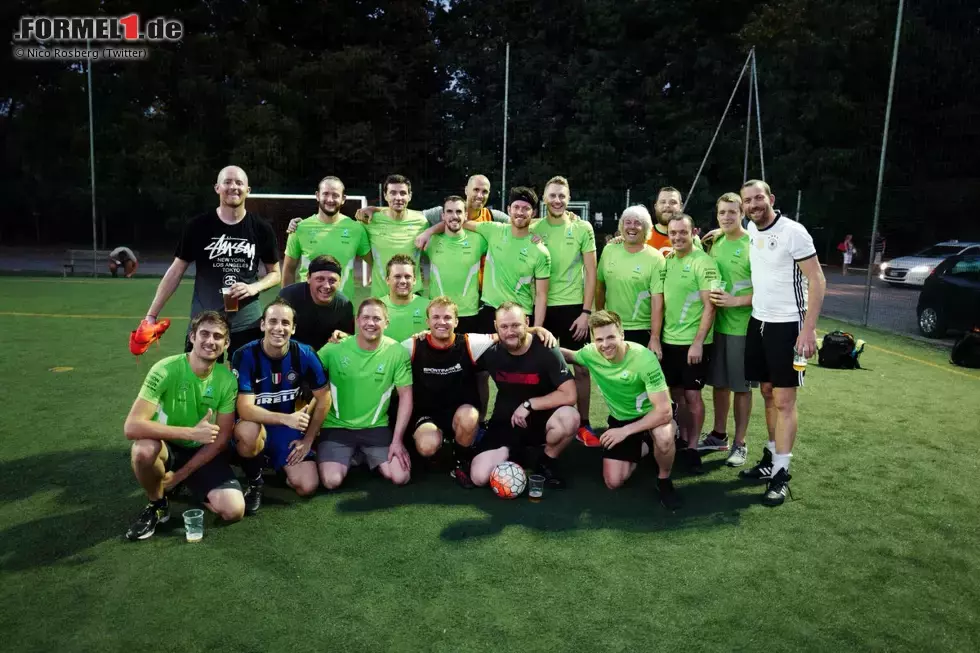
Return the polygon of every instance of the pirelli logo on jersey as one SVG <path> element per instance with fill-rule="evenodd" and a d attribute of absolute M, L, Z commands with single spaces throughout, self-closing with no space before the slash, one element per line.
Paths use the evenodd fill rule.
<path fill-rule="evenodd" d="M 267 405 L 271 405 L 290 402 L 295 400 L 298 397 L 299 391 L 298 387 L 293 389 L 270 393 L 261 393 L 256 395 L 255 402 L 257 406 Z"/>

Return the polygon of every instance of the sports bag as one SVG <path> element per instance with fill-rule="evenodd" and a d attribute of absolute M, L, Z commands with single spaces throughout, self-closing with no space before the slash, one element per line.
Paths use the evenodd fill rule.
<path fill-rule="evenodd" d="M 973 368 L 980 368 L 980 330 L 975 329 L 966 333 L 954 344 L 951 353 L 950 361 L 954 364 L 962 367 Z"/>
<path fill-rule="evenodd" d="M 849 333 L 837 330 L 826 334 L 823 338 L 819 349 L 818 364 L 822 367 L 836 369 L 861 369 L 858 358 L 863 351 L 865 346 L 864 341 L 855 341 L 854 337 Z"/>

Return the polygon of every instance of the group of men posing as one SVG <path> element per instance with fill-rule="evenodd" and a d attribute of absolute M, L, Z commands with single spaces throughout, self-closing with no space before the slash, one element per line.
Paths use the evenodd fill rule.
<path fill-rule="evenodd" d="M 544 187 L 546 214 L 536 221 L 538 194 L 524 186 L 510 190 L 507 214 L 485 208 L 491 185 L 482 174 L 469 178 L 464 196 L 448 196 L 442 206 L 423 212 L 410 211 L 411 183 L 397 174 L 385 180 L 386 209 L 368 207 L 351 218 L 341 213 L 346 197 L 341 180 L 326 176 L 317 187 L 318 214 L 291 222 L 282 276 L 273 231 L 266 221 L 244 210 L 249 188 L 245 172 L 233 165 L 222 170 L 215 185 L 219 207 L 189 222 L 140 329 L 151 327 L 191 261 L 197 265 L 187 352 L 154 364 L 126 421 L 134 472 L 151 500 L 127 534 L 132 539 L 146 539 L 169 515 L 167 494 L 181 484 L 223 519 L 236 520 L 261 506 L 263 466 L 270 465 L 302 496 L 341 486 L 350 467 L 363 462 L 397 485 L 407 483 L 413 470 L 451 450 L 452 475 L 463 488 L 486 485 L 496 464 L 513 459 L 543 475 L 549 487 L 565 487 L 556 459 L 573 439 L 603 449 L 603 479 L 610 489 L 623 485 L 643 457 L 652 453 L 658 466 L 658 499 L 670 510 L 681 504 L 669 477 L 676 453 L 692 473 L 701 473 L 700 450 L 730 450 L 729 465 L 744 464 L 752 382 L 761 383 L 770 438 L 758 464 L 740 475 L 767 482 L 763 503 L 781 505 L 787 490 L 789 461 L 796 432 L 796 391 L 804 376 L 793 368 L 794 352 L 809 358 L 816 349 L 815 322 L 823 296 L 824 280 L 806 229 L 773 209 L 774 198 L 764 181 L 751 181 L 717 201 L 718 230 L 704 238 L 714 246 L 705 254 L 675 188 L 662 189 L 655 204 L 656 224 L 643 206 L 628 207 L 620 220 L 618 241 L 607 246 L 598 262 L 592 226 L 566 210 L 571 196 L 567 179 L 554 176 Z M 352 306 L 354 258 L 360 256 L 372 262 L 371 297 Z M 608 406 L 608 429 L 597 438 L 588 419 L 592 378 Z M 700 392 L 706 381 L 714 386 L 715 420 L 713 432 L 700 436 L 705 414 Z M 257 294 L 282 282 L 280 297 L 261 310 Z M 726 426 L 731 392 L 735 393 L 735 437 L 729 447 Z M 244 468 L 247 484 L 244 493 L 231 468 L 233 458 Z M 238 311 L 223 312 L 222 292 L 239 300 Z M 420 257 L 429 259 L 430 277 L 424 298 Z M 487 417 L 490 377 L 498 390 L 493 412 Z M 220 364 L 225 351 L 233 352 L 230 371 Z"/>

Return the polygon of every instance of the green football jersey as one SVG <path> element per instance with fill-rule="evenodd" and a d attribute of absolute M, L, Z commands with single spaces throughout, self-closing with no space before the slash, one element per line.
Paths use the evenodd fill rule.
<path fill-rule="evenodd" d="M 727 292 L 735 296 L 742 296 L 752 292 L 751 270 L 749 256 L 749 237 L 747 233 L 737 240 L 730 240 L 722 235 L 715 241 L 710 251 L 710 256 L 714 259 Z M 752 310 L 751 306 L 725 308 L 717 307 L 714 326 L 718 333 L 728 335 L 745 336 Z"/>
<path fill-rule="evenodd" d="M 583 220 L 573 220 L 566 218 L 561 224 L 553 225 L 545 218 L 536 222 L 531 228 L 531 233 L 540 237 L 549 252 L 551 259 L 551 272 L 548 297 L 548 306 L 581 305 L 584 298 L 584 267 L 583 254 L 596 251 L 594 231 L 591 224 Z"/>
<path fill-rule="evenodd" d="M 699 291 L 710 290 L 711 281 L 719 278 L 717 265 L 709 255 L 698 249 L 694 249 L 686 256 L 681 258 L 676 255 L 666 258 L 664 270 L 664 291 L 665 313 L 662 340 L 666 344 L 688 345 L 694 342 L 704 308 Z M 713 343 L 713 326 L 708 332 L 704 344 Z"/>
<path fill-rule="evenodd" d="M 388 307 L 389 326 L 385 330 L 385 335 L 399 342 L 427 329 L 427 322 L 426 309 L 430 300 L 414 294 L 411 300 L 407 305 L 398 305 L 393 303 L 388 295 L 379 299 Z"/>
<path fill-rule="evenodd" d="M 354 256 L 365 256 L 370 250 L 370 246 L 364 225 L 341 214 L 335 223 L 330 224 L 324 223 L 316 214 L 301 221 L 297 227 L 296 231 L 288 236 L 285 254 L 291 258 L 299 260 L 297 271 L 297 282 L 307 281 L 309 262 L 320 255 L 331 255 L 342 265 L 342 274 L 339 291 L 347 297 L 353 298 L 355 290 L 354 275 Z"/>
<path fill-rule="evenodd" d="M 324 428 L 362 429 L 389 425 L 387 413 L 392 393 L 396 392 L 395 388 L 412 385 L 410 352 L 394 340 L 384 335 L 375 351 L 362 350 L 358 345 L 356 337 L 350 336 L 338 343 L 329 343 L 319 350 L 318 354 L 328 374 L 332 399 L 332 406 L 324 421 Z"/>
<path fill-rule="evenodd" d="M 663 255 L 651 246 L 645 245 L 644 249 L 634 253 L 628 252 L 622 243 L 608 245 L 604 248 L 597 270 L 597 280 L 605 284 L 605 308 L 618 314 L 622 320 L 623 328 L 627 330 L 649 330 L 651 325 L 651 296 L 663 293 L 663 270 L 665 263 Z"/>
<path fill-rule="evenodd" d="M 405 254 L 411 256 L 418 264 L 421 252 L 415 247 L 414 239 L 429 227 L 428 222 L 421 212 L 406 209 L 403 219 L 395 220 L 380 211 L 373 214 L 371 221 L 365 225 L 373 258 L 371 296 L 380 298 L 388 294 L 389 290 L 385 279 L 387 262 L 396 254 Z M 422 272 L 417 268 L 415 291 L 422 291 Z"/>
<path fill-rule="evenodd" d="M 480 234 L 462 230 L 457 235 L 449 234 L 437 234 L 432 237 L 424 254 L 430 261 L 430 278 L 427 297 L 432 298 L 442 295 L 448 296 L 457 304 L 459 318 L 478 314 L 480 297 L 479 276 L 482 257 L 487 253 L 487 242 Z"/>
<path fill-rule="evenodd" d="M 575 353 L 575 361 L 588 369 L 606 402 L 611 415 L 620 421 L 629 421 L 642 417 L 654 409 L 647 394 L 662 392 L 668 389 L 661 367 L 656 355 L 644 346 L 631 342 L 626 342 L 627 350 L 622 362 L 614 363 L 604 358 L 594 344 L 589 344 Z"/>
<path fill-rule="evenodd" d="M 198 377 L 193 371 L 188 360 L 188 354 L 178 354 L 161 359 L 152 366 L 143 383 L 138 397 L 157 406 L 157 411 L 152 419 L 162 424 L 180 427 L 193 427 L 212 409 L 215 415 L 220 414 L 234 413 L 238 386 L 235 376 L 224 365 L 216 364 L 206 378 Z M 201 447 L 201 443 L 189 440 L 175 440 L 174 443 L 187 447 Z"/>
<path fill-rule="evenodd" d="M 551 259 L 547 248 L 541 243 L 533 243 L 530 235 L 522 238 L 513 237 L 510 225 L 492 222 L 482 222 L 477 224 L 477 233 L 486 239 L 488 247 L 484 276 L 483 301 L 495 308 L 506 301 L 513 301 L 521 305 L 529 315 L 533 315 L 535 280 L 549 278 L 551 274 Z"/>

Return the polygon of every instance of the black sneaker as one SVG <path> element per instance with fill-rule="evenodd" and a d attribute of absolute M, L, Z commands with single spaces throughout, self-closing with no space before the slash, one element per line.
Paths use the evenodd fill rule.
<path fill-rule="evenodd" d="M 682 461 L 686 470 L 693 475 L 700 475 L 704 473 L 700 454 L 697 449 L 689 448 L 685 448 L 680 451 Z"/>
<path fill-rule="evenodd" d="M 770 478 L 766 491 L 762 498 L 762 503 L 767 506 L 771 507 L 775 507 L 783 504 L 787 493 L 790 493 L 788 484 L 791 479 L 791 475 L 783 468 Z"/>
<path fill-rule="evenodd" d="M 545 455 L 543 453 L 536 467 L 535 473 L 542 475 L 545 479 L 545 486 L 554 489 L 561 489 L 565 488 L 566 484 L 565 480 L 557 473 L 557 461 Z"/>
<path fill-rule="evenodd" d="M 662 506 L 667 510 L 674 511 L 678 509 L 682 506 L 682 502 L 680 496 L 674 488 L 670 478 L 662 479 L 657 478 L 657 483 L 659 499 Z"/>
<path fill-rule="evenodd" d="M 165 523 L 169 520 L 169 502 L 165 500 L 160 504 L 150 503 L 142 510 L 137 519 L 128 530 L 126 534 L 127 539 L 134 541 L 144 540 L 153 536 L 158 525 Z"/>
<path fill-rule="evenodd" d="M 753 467 L 747 470 L 740 470 L 739 477 L 743 479 L 756 481 L 763 480 L 768 480 L 772 475 L 772 453 L 768 448 L 764 448 L 761 460 Z"/>
<path fill-rule="evenodd" d="M 247 487 L 244 493 L 245 511 L 245 515 L 255 515 L 261 506 L 264 488 L 264 483 L 258 483 L 250 482 Z"/>
<path fill-rule="evenodd" d="M 462 489 L 473 489 L 475 486 L 470 477 L 468 466 L 465 466 L 461 464 L 457 464 L 454 469 L 450 474 L 450 475 Z"/>

